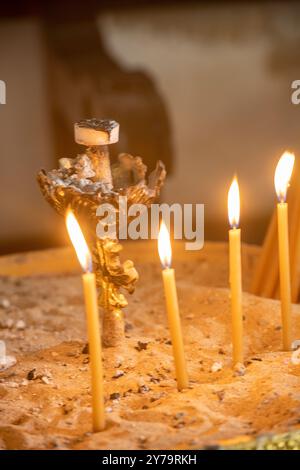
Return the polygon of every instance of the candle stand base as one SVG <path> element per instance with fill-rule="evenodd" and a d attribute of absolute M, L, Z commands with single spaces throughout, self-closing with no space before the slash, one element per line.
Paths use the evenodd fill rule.
<path fill-rule="evenodd" d="M 118 347 L 123 343 L 125 330 L 124 325 L 124 317 L 123 313 L 121 309 L 116 309 L 112 310 L 108 309 L 103 309 L 103 318 L 102 322 L 103 336 L 102 338 L 104 347 Z"/>

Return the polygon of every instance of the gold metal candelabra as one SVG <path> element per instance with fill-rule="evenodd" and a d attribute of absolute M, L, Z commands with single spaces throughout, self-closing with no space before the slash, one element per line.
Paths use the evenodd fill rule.
<path fill-rule="evenodd" d="M 116 346 L 124 339 L 124 324 L 123 309 L 128 303 L 121 290 L 125 290 L 130 293 L 134 291 L 138 275 L 132 261 L 128 260 L 122 263 L 120 259 L 121 246 L 117 239 L 107 236 L 98 238 L 96 234 L 97 218 L 96 211 L 101 204 L 108 203 L 116 208 L 117 234 L 119 225 L 119 196 L 126 196 L 128 208 L 135 203 L 143 204 L 149 207 L 158 197 L 166 175 L 163 163 L 158 161 L 155 169 L 149 176 L 147 184 L 146 177 L 147 169 L 140 157 L 134 157 L 128 154 L 119 154 L 117 163 L 111 167 L 108 146 L 118 141 L 119 131 L 119 124 L 112 120 L 87 119 L 75 124 L 75 139 L 77 143 L 86 146 L 85 152 L 74 158 L 60 158 L 59 163 L 59 168 L 48 172 L 42 170 L 37 174 L 37 179 L 44 197 L 57 212 L 64 216 L 68 207 L 72 209 L 81 224 L 90 245 L 99 292 L 99 304 L 102 308 L 103 316 L 102 322 L 103 342 L 104 346 Z"/>

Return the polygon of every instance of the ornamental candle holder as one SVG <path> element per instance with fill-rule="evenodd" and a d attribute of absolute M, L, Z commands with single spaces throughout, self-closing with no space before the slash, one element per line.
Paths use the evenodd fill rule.
<path fill-rule="evenodd" d="M 115 207 L 116 221 L 116 230 L 119 234 L 119 196 L 126 196 L 128 209 L 132 204 L 142 204 L 148 207 L 157 199 L 166 176 L 165 168 L 162 162 L 158 160 L 155 170 L 149 175 L 147 183 L 146 178 L 147 167 L 143 163 L 141 158 L 122 153 L 118 157 L 118 163 L 111 165 L 109 156 L 108 145 L 118 142 L 119 134 L 119 124 L 112 120 L 87 119 L 75 124 L 75 141 L 86 147 L 85 151 L 74 158 L 60 158 L 59 163 L 59 168 L 48 172 L 42 170 L 37 174 L 37 179 L 44 197 L 57 212 L 65 217 L 66 209 L 71 208 L 79 221 L 85 233 L 92 253 L 97 285 L 99 289 L 99 304 L 103 312 L 102 327 L 103 345 L 108 346 L 116 346 L 123 342 L 124 336 L 124 322 L 123 309 L 129 304 L 121 290 L 133 293 L 138 276 L 132 261 L 128 260 L 122 263 L 120 259 L 120 253 L 122 247 L 117 239 L 106 236 L 99 239 L 96 234 L 96 227 L 98 222 L 96 214 L 97 208 L 102 204 L 107 203 Z"/>

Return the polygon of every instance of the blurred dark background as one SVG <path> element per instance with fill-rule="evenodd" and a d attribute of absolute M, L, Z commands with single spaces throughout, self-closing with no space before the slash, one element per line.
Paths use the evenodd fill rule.
<path fill-rule="evenodd" d="M 241 222 L 245 240 L 252 243 L 261 243 L 274 203 L 273 172 L 281 152 L 286 148 L 292 149 L 300 156 L 300 107 L 291 103 L 291 82 L 300 78 L 300 2 L 242 2 L 136 1 L 64 1 L 42 2 L 32 1 L 1 3 L 0 20 L 0 79 L 7 83 L 7 103 L 0 106 L 0 177 L 1 205 L 0 254 L 63 244 L 67 241 L 64 223 L 44 201 L 35 182 L 35 175 L 40 168 L 56 168 L 58 158 L 75 156 L 80 150 L 73 138 L 73 121 L 88 117 L 110 117 L 119 121 L 121 126 L 121 141 L 111 149 L 114 159 L 120 150 L 142 156 L 150 170 L 158 159 L 165 161 L 169 176 L 162 195 L 163 202 L 205 203 L 205 239 L 224 240 L 227 235 L 227 192 L 233 173 L 238 173 L 242 198 Z"/>

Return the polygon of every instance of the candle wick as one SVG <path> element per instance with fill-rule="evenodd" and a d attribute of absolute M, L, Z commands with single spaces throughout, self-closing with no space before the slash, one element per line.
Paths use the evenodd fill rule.
<path fill-rule="evenodd" d="M 284 204 L 286 201 L 286 197 L 284 195 L 280 194 L 279 198 L 277 199 L 279 199 L 279 203 L 282 204 Z"/>
<path fill-rule="evenodd" d="M 86 265 L 87 267 L 86 272 L 88 273 L 92 273 L 93 269 L 92 260 L 90 256 L 88 254 L 87 257 L 87 261 Z"/>

